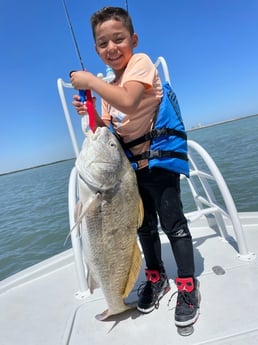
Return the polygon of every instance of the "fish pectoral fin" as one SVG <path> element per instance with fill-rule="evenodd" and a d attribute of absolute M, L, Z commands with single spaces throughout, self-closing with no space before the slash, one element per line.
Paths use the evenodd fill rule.
<path fill-rule="evenodd" d="M 142 200 L 140 196 L 139 197 L 138 212 L 137 227 L 138 229 L 142 224 L 144 216 L 144 209 Z"/>
<path fill-rule="evenodd" d="M 96 210 L 100 210 L 102 198 L 100 193 L 97 193 L 93 195 L 84 206 L 85 211 L 84 214 L 91 215 L 91 213 L 95 216 Z"/>
<path fill-rule="evenodd" d="M 81 201 L 78 201 L 76 205 L 75 204 L 74 213 L 74 219 L 75 223 L 67 235 L 65 240 L 64 242 L 64 246 L 65 246 L 68 240 L 71 235 L 72 231 L 77 227 L 80 221 L 80 217 L 82 212 L 83 205 Z"/>
<path fill-rule="evenodd" d="M 96 209 L 100 207 L 101 203 L 101 195 L 100 193 L 96 193 L 95 195 L 91 197 L 84 203 L 82 201 L 78 201 L 75 207 L 74 212 L 74 216 L 75 222 L 73 226 L 66 237 L 65 242 L 64 240 L 64 245 L 66 245 L 68 239 L 71 235 L 72 231 L 81 223 L 82 219 L 86 214 L 90 214 L 91 213 L 95 214 Z"/>
<path fill-rule="evenodd" d="M 142 257 L 141 252 L 139 246 L 137 242 L 135 242 L 135 244 L 132 259 L 130 270 L 128 276 L 127 282 L 122 296 L 124 299 L 128 297 L 134 286 L 140 272 L 142 264 Z"/>
<path fill-rule="evenodd" d="M 90 197 L 89 197 L 87 201 L 83 203 L 82 201 L 78 201 L 78 202 L 75 207 L 74 213 L 75 217 L 75 223 L 71 230 L 71 231 L 75 229 L 74 228 L 80 224 L 83 218 L 88 212 L 92 212 L 96 210 L 96 208 L 100 207 L 101 202 L 101 198 L 100 193 L 97 193 Z"/>
<path fill-rule="evenodd" d="M 75 223 L 77 223 L 80 217 L 82 211 L 83 205 L 81 201 L 78 201 L 76 205 L 75 204 L 74 213 L 74 217 Z"/>

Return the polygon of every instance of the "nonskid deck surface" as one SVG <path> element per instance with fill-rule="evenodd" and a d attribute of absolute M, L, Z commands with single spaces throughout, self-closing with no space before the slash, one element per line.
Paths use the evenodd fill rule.
<path fill-rule="evenodd" d="M 242 270 L 238 269 L 234 272 L 229 272 L 227 279 L 219 279 L 215 276 L 205 276 L 201 278 L 202 294 L 201 313 L 199 319 L 195 325 L 195 331 L 190 337 L 181 337 L 178 333 L 173 321 L 174 313 L 175 299 L 169 306 L 167 305 L 170 295 L 169 293 L 163 298 L 158 309 L 151 313 L 146 315 L 140 314 L 137 310 L 133 310 L 114 317 L 105 322 L 98 322 L 95 318 L 89 316 L 95 314 L 101 310 L 103 304 L 101 300 L 86 304 L 78 309 L 74 320 L 72 332 L 68 344 L 82 344 L 85 339 L 87 344 L 103 344 L 103 343 L 124 345 L 131 344 L 182 344 L 243 344 L 243 338 L 247 339 L 245 344 L 257 344 L 258 336 L 258 319 L 256 311 L 257 303 L 245 302 L 247 298 L 246 293 L 246 283 L 241 285 L 244 290 L 243 294 L 238 295 L 239 301 L 234 297 L 234 293 L 231 289 L 225 290 L 225 286 L 230 279 L 232 286 L 238 284 L 236 274 L 242 275 Z M 251 275 L 258 274 L 257 268 L 242 276 L 243 280 L 249 280 Z M 249 294 L 256 296 L 257 291 L 257 287 L 248 287 Z M 213 292 L 216 297 L 212 297 Z M 211 291 L 211 284 L 213 287 Z"/>
<path fill-rule="evenodd" d="M 168 305 L 168 301 L 171 295 L 176 289 L 173 280 L 176 276 L 175 267 L 170 247 L 166 241 L 166 237 L 161 233 L 163 257 L 171 285 L 171 291 L 161 300 L 159 308 L 150 314 L 145 315 L 141 314 L 135 309 L 113 317 L 104 322 L 96 321 L 95 316 L 106 308 L 105 301 L 99 289 L 83 300 L 75 299 L 76 283 L 74 268 L 72 263 L 66 265 L 38 276 L 0 294 L 0 315 L 1 345 L 12 345 L 69 344 L 73 345 L 90 344 L 134 345 L 147 343 L 152 344 L 158 343 L 163 345 L 174 344 L 258 344 L 258 338 L 258 278 L 258 269 L 257 260 L 249 261 L 240 261 L 234 248 L 234 240 L 229 243 L 221 240 L 216 233 L 201 220 L 192 226 L 197 275 L 200 282 L 200 289 L 202 297 L 199 319 L 195 325 L 195 332 L 190 337 L 183 337 L 178 334 L 174 322 L 174 309 L 176 301 L 176 295 Z M 258 254 L 258 213 L 241 214 L 241 219 L 245 230 L 248 247 L 251 252 Z M 136 288 L 129 297 L 129 302 L 136 301 Z M 136 287 L 144 280 L 144 265 Z M 217 274 L 224 270 L 225 274 Z"/>

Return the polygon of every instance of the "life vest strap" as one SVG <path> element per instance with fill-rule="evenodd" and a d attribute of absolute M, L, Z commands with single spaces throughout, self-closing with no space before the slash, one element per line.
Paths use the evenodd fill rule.
<path fill-rule="evenodd" d="M 150 151 L 146 151 L 141 154 L 129 157 L 128 158 L 130 162 L 135 162 L 146 159 L 151 160 L 151 159 L 160 158 L 176 158 L 188 161 L 188 158 L 186 154 L 182 152 L 171 151 L 163 150 L 148 150 Z"/>
<path fill-rule="evenodd" d="M 128 149 L 142 143 L 150 140 L 153 139 L 169 136 L 176 136 L 181 138 L 187 140 L 187 136 L 186 133 L 171 128 L 167 128 L 163 127 L 164 128 L 156 128 L 154 129 L 150 132 L 134 140 L 127 143 L 123 143 L 123 147 Z"/>

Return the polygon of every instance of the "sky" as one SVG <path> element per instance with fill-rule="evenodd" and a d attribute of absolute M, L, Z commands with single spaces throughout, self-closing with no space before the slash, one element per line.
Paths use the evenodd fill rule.
<path fill-rule="evenodd" d="M 149 55 L 154 62 L 158 56 L 163 56 L 167 62 L 173 87 L 178 97 L 186 129 L 202 124 L 207 124 L 258 113 L 258 0 L 147 0 L 127 0 L 128 10 L 133 19 L 135 31 L 139 37 L 139 43 L 134 52 L 143 52 Z M 75 157 L 57 89 L 57 79 L 61 78 L 68 83 L 70 70 L 80 70 L 81 66 L 67 21 L 62 0 L 27 1 L 11 0 L 0 0 L 0 77 L 0 174 Z M 95 74 L 100 72 L 105 73 L 105 67 L 96 53 L 90 26 L 90 16 L 97 10 L 105 6 L 115 6 L 126 7 L 126 1 L 118 0 L 96 0 L 92 1 L 78 0 L 65 0 L 83 61 L 87 70 Z M 71 107 L 73 123 L 80 140 L 80 119 Z M 73 89 L 66 93 L 68 104 L 72 102 Z"/>

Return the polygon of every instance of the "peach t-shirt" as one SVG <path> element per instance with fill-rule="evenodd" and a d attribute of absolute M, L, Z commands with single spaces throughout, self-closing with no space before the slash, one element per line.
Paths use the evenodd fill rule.
<path fill-rule="evenodd" d="M 133 55 L 129 61 L 124 73 L 118 81 L 112 84 L 122 86 L 129 81 L 137 81 L 143 83 L 145 86 L 145 91 L 141 101 L 138 106 L 135 112 L 126 114 L 119 111 L 113 107 L 104 100 L 102 100 L 102 119 L 108 127 L 111 122 L 114 129 L 124 142 L 125 143 L 129 142 L 149 132 L 153 126 L 153 121 L 162 97 L 162 85 L 155 66 L 147 55 L 142 53 L 138 53 Z M 134 155 L 139 154 L 149 149 L 149 142 L 145 142 L 130 149 Z M 142 168 L 148 165 L 147 159 L 139 162 L 139 168 Z"/>

